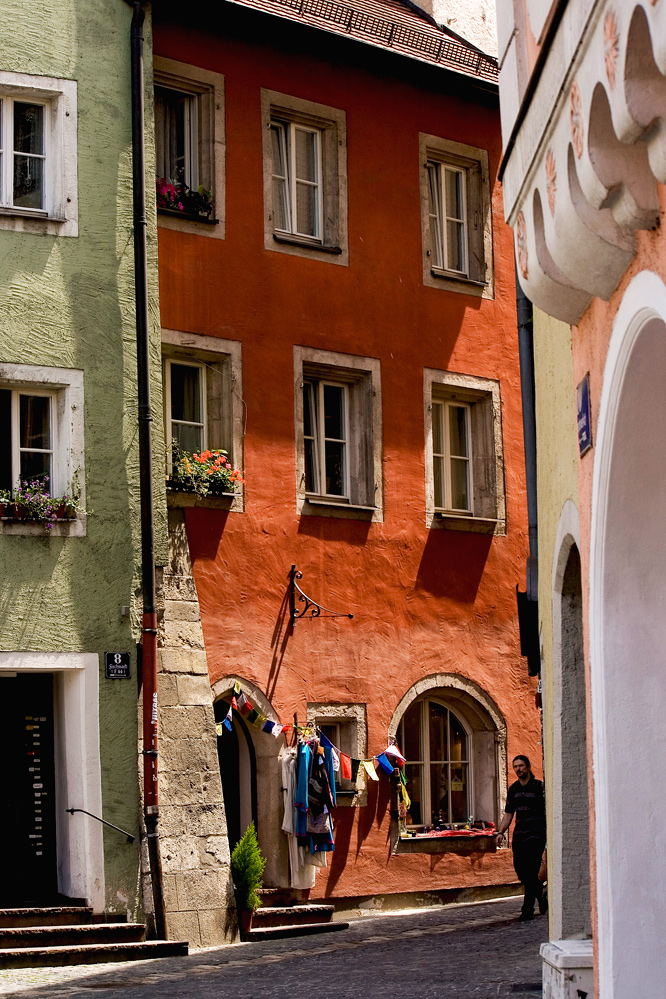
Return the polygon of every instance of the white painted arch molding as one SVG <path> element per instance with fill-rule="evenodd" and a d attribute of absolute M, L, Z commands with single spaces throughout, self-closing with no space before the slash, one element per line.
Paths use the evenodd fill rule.
<path fill-rule="evenodd" d="M 549 58 L 555 62 L 571 55 L 565 74 L 555 89 L 553 74 L 544 73 L 532 102 L 552 103 L 552 114 L 538 113 L 545 126 L 534 136 L 536 110 L 530 108 L 506 167 L 505 185 L 509 192 L 520 188 L 507 205 L 509 222 L 513 226 L 520 281 L 526 294 L 542 310 L 569 323 L 576 323 L 594 295 L 608 301 L 633 256 L 636 230 L 654 228 L 659 222 L 657 182 L 666 183 L 666 0 L 649 0 L 636 4 L 622 4 L 620 0 L 590 1 L 584 26 L 578 26 L 580 47 L 567 34 L 567 18 L 577 5 L 569 4 Z M 522 169 L 524 176 L 517 178 L 516 169 Z"/>

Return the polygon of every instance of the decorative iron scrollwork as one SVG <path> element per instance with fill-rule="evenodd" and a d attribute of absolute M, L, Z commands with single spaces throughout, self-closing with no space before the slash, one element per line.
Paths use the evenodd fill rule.
<path fill-rule="evenodd" d="M 290 622 L 292 629 L 297 619 L 325 617 L 332 618 L 342 617 L 353 618 L 353 614 L 333 611 L 319 604 L 301 590 L 296 580 L 302 579 L 302 574 L 293 564 L 290 573 Z M 297 608 L 296 594 L 298 594 L 298 604 L 304 604 Z"/>

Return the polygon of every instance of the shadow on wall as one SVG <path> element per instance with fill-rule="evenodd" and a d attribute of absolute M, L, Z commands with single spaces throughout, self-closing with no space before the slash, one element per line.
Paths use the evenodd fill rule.
<path fill-rule="evenodd" d="M 210 561 L 216 559 L 220 541 L 228 520 L 228 510 L 212 510 L 185 508 L 185 515 L 186 527 L 192 562 L 201 559 Z"/>
<path fill-rule="evenodd" d="M 431 530 L 423 552 L 416 579 L 415 590 L 423 590 L 433 596 L 449 598 L 459 603 L 474 603 L 478 589 L 485 567 L 492 541 L 492 535 L 479 534 L 441 530 Z"/>
<path fill-rule="evenodd" d="M 301 515 L 298 525 L 298 534 L 316 538 L 323 542 L 335 542 L 339 543 L 346 542 L 353 545 L 365 545 L 371 525 L 369 520 L 359 520 L 343 519 L 339 517 L 325 517 Z"/>
<path fill-rule="evenodd" d="M 266 695 L 271 702 L 273 699 L 282 664 L 287 647 L 289 639 L 294 632 L 290 622 L 290 581 L 288 581 L 277 616 L 275 626 L 271 638 L 271 644 L 272 656 L 266 688 Z"/>

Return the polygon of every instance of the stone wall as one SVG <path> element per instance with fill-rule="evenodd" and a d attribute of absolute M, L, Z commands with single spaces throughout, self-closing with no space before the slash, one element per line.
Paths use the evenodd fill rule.
<path fill-rule="evenodd" d="M 234 938 L 237 929 L 225 811 L 218 762 L 214 714 L 195 583 L 192 576 L 183 510 L 169 509 L 169 562 L 164 571 L 164 614 L 160 629 L 158 661 L 158 720 L 159 742 L 160 844 L 168 934 L 169 938 L 187 939 L 193 948 L 218 945 Z"/>

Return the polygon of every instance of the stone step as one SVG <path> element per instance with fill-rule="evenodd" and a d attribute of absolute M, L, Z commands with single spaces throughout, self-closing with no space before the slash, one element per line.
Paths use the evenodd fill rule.
<path fill-rule="evenodd" d="M 0 928 L 0 964 L 5 951 L 26 948 L 35 949 L 50 947 L 79 947 L 83 945 L 113 944 L 141 942 L 145 939 L 145 925 L 137 923 L 101 923 L 101 924 L 30 926 Z"/>
<path fill-rule="evenodd" d="M 4 908 L 0 909 L 0 928 L 10 927 L 53 926 L 83 924 L 92 922 L 93 912 L 91 907 L 69 906 L 55 906 L 51 907 L 34 907 Z"/>
<path fill-rule="evenodd" d="M 274 939 L 281 939 L 300 936 L 307 936 L 317 934 L 335 932 L 349 928 L 349 922 L 337 921 L 328 923 L 315 923 L 288 925 L 251 929 L 249 933 L 243 935 L 246 942 L 250 942 Z"/>
<path fill-rule="evenodd" d="M 297 905 L 283 906 L 275 906 L 263 905 L 254 912 L 252 925 L 258 929 L 262 928 L 331 922 L 334 912 L 334 905 L 310 903 L 302 903 Z"/>
<path fill-rule="evenodd" d="M 3 969 L 10 968 L 49 967 L 118 962 L 181 956 L 188 956 L 188 943 L 183 941 L 178 942 L 164 941 L 148 941 L 137 943 L 95 944 L 76 946 L 48 947 L 5 950 L 0 954 L 0 964 Z"/>

